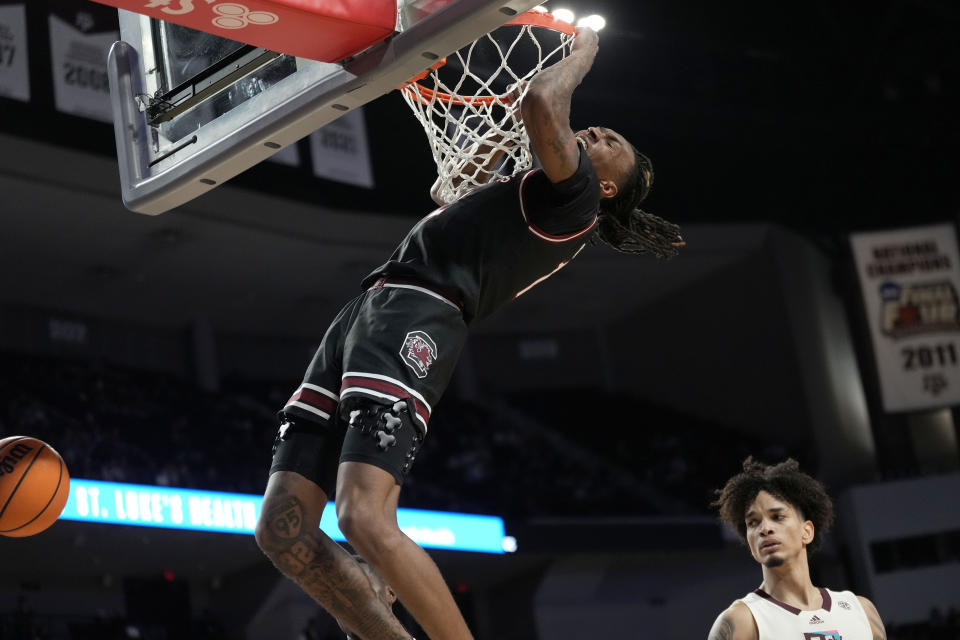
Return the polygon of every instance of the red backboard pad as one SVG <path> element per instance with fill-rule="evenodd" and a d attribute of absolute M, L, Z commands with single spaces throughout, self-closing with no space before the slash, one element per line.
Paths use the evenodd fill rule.
<path fill-rule="evenodd" d="M 336 62 L 366 49 L 394 33 L 397 17 L 397 0 L 94 0 L 101 3 L 232 40 L 299 57 L 326 62 Z"/>

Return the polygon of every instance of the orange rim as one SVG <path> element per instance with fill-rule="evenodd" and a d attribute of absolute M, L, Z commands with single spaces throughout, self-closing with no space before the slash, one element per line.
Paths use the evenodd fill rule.
<path fill-rule="evenodd" d="M 572 24 L 563 21 L 548 13 L 534 10 L 530 10 L 510 20 L 505 24 L 524 26 L 524 25 L 535 26 L 551 29 L 569 35 L 574 35 L 576 30 Z"/>
<path fill-rule="evenodd" d="M 448 93 L 435 91 L 416 82 L 413 82 L 400 88 L 402 91 L 411 93 L 414 98 L 424 104 L 428 104 L 432 102 L 437 101 L 463 106 L 475 104 L 489 105 L 493 103 L 497 100 L 497 96 L 454 96 Z M 411 85 L 416 85 L 417 89 L 415 92 Z"/>
<path fill-rule="evenodd" d="M 437 70 L 446 64 L 446 58 L 440 58 L 437 62 L 423 70 L 423 71 L 409 79 L 409 80 L 398 88 L 402 89 L 406 87 L 410 84 L 413 84 L 424 78 L 433 70 Z"/>
<path fill-rule="evenodd" d="M 443 58 L 412 78 L 398 89 L 402 91 L 414 93 L 414 97 L 422 103 L 427 104 L 435 100 L 463 106 L 475 104 L 491 105 L 498 100 L 498 96 L 455 96 L 448 93 L 435 91 L 422 85 L 418 81 L 426 77 L 432 70 L 436 70 L 445 65 L 447 58 Z M 504 26 L 508 25 L 519 26 L 533 26 L 550 29 L 568 35 L 574 35 L 576 31 L 575 27 L 571 24 L 558 19 L 553 15 L 543 11 L 530 10 L 506 22 Z M 416 93 L 410 85 L 417 85 Z"/>

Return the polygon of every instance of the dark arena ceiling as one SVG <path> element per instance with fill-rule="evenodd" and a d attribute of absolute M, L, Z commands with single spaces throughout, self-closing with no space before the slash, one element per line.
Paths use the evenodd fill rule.
<path fill-rule="evenodd" d="M 959 168 L 960 129 L 955 121 L 960 109 L 960 7 L 950 2 L 910 0 L 867 5 L 818 1 L 810 3 L 698 2 L 572 0 L 563 4 L 581 14 L 598 12 L 607 18 L 595 66 L 575 95 L 572 116 L 573 128 L 602 123 L 623 133 L 654 160 L 657 184 L 647 204 L 651 210 L 682 222 L 772 221 L 812 235 L 953 218 L 960 202 L 954 180 Z M 394 124 L 390 115 L 407 109 L 394 93 L 367 107 L 368 123 L 377 160 L 378 193 L 370 201 L 377 210 L 429 208 L 426 192 L 433 171 L 419 127 Z M 423 175 L 405 169 L 408 153 L 423 158 Z"/>
<path fill-rule="evenodd" d="M 605 125 L 619 130 L 653 159 L 657 180 L 645 207 L 688 228 L 685 258 L 664 265 L 630 261 L 629 268 L 643 270 L 644 292 L 671 289 L 755 250 L 764 239 L 739 223 L 780 224 L 828 248 L 842 248 L 847 231 L 953 220 L 960 205 L 957 114 L 960 110 L 960 7 L 936 0 L 899 0 L 860 7 L 823 1 L 802 4 L 584 0 L 565 4 L 578 14 L 599 13 L 607 18 L 594 68 L 574 95 L 572 126 Z M 368 190 L 314 178 L 310 170 L 264 163 L 178 210 L 151 219 L 122 210 L 112 126 L 55 112 L 52 106 L 44 8 L 29 4 L 32 103 L 0 99 L 0 184 L 6 215 L 0 242 L 0 291 L 4 303 L 120 316 L 179 326 L 194 309 L 206 309 L 218 324 L 238 331 L 268 332 L 282 309 L 292 335 L 316 335 L 318 317 L 326 319 L 356 289 L 358 280 L 387 256 L 410 222 L 433 208 L 427 192 L 436 174 L 422 130 L 396 91 L 364 107 L 376 187 Z M 603 309 L 624 306 L 616 286 L 594 286 L 629 262 L 606 251 L 553 281 L 551 292 L 530 294 L 527 304 L 504 316 L 504 325 L 541 327 Z M 585 292 L 605 298 L 582 304 Z M 165 296 L 177 296 L 179 304 L 164 303 Z"/>
<path fill-rule="evenodd" d="M 648 208 L 683 223 L 771 221 L 808 233 L 820 234 L 952 218 L 960 199 L 954 186 L 960 137 L 955 121 L 960 105 L 960 6 L 941 0 L 892 0 L 869 5 L 818 1 L 807 3 L 769 3 L 752 0 L 731 3 L 646 1 L 572 0 L 566 3 L 548 2 L 547 8 L 569 7 L 578 14 L 599 13 L 607 18 L 595 67 L 575 94 L 572 116 L 574 129 L 595 123 L 617 128 L 655 161 L 656 183 Z M 427 192 L 435 172 L 420 128 L 395 91 L 365 107 L 377 187 L 373 190 L 348 187 L 271 167 L 256 168 L 235 180 L 236 184 L 280 192 L 319 205 L 417 216 L 432 207 Z M 37 107 L 5 100 L 0 130 L 114 155 L 113 133 L 106 125 L 55 114 L 39 119 Z M 45 82 L 34 82 L 35 103 L 44 101 Z"/>

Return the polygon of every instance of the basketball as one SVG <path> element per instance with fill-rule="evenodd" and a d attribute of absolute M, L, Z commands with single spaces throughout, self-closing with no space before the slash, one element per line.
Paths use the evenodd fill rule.
<path fill-rule="evenodd" d="M 0 440 L 0 535 L 11 537 L 25 537 L 44 531 L 59 517 L 66 503 L 69 493 L 69 476 L 65 463 L 57 451 L 41 440 L 25 436 L 12 436 Z"/>

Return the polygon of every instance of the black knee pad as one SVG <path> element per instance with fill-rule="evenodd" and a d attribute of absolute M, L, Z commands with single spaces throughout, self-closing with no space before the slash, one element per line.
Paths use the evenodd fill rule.
<path fill-rule="evenodd" d="M 341 401 L 340 416 L 347 426 L 340 461 L 351 461 L 368 463 L 384 469 L 393 475 L 398 484 L 402 484 L 413 463 L 417 453 L 423 442 L 425 431 L 413 416 L 415 408 L 411 400 L 407 399 L 394 402 L 381 402 L 361 396 L 354 396 Z"/>
<path fill-rule="evenodd" d="M 273 460 L 270 470 L 271 474 L 277 471 L 293 471 L 314 482 L 330 497 L 335 490 L 339 456 L 344 437 L 344 427 L 340 422 L 324 424 L 281 415 L 281 424 L 273 446 Z"/>

